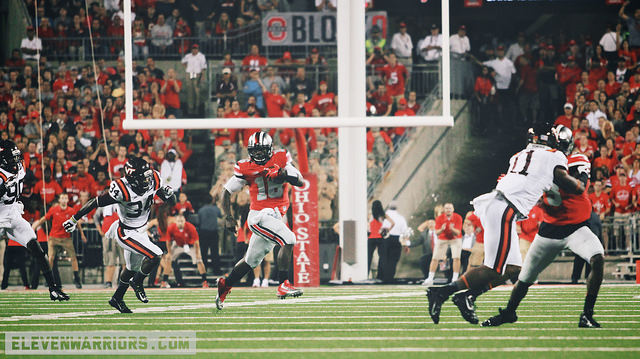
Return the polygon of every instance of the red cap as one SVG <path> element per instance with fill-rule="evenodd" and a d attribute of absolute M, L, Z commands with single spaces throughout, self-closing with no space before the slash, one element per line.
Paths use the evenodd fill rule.
<path fill-rule="evenodd" d="M 199 45 L 196 43 L 192 45 L 192 48 L 199 48 Z"/>
<path fill-rule="evenodd" d="M 550 50 L 555 50 L 555 49 L 554 45 L 551 44 L 547 46 L 547 49 Z"/>
<path fill-rule="evenodd" d="M 575 57 L 576 56 L 571 55 L 567 57 L 568 61 L 574 61 L 576 60 Z"/>
<path fill-rule="evenodd" d="M 113 76 L 116 75 L 116 70 L 114 68 L 110 67 L 106 69 L 106 71 L 108 74 Z"/>
<path fill-rule="evenodd" d="M 318 53 L 319 52 L 317 48 L 315 47 L 311 49 L 311 53 Z"/>
<path fill-rule="evenodd" d="M 404 98 L 402 98 L 397 102 L 402 105 L 406 105 L 407 104 L 407 100 Z"/>
<path fill-rule="evenodd" d="M 327 82 L 324 80 L 323 80 L 319 82 L 319 85 L 324 85 L 322 84 L 327 85 Z"/>
<path fill-rule="evenodd" d="M 403 21 L 404 22 L 400 22 L 399 26 L 402 27 L 406 27 L 407 26 L 405 22 Z"/>
<path fill-rule="evenodd" d="M 283 59 L 292 59 L 292 56 L 290 52 L 289 51 L 285 51 L 283 55 Z"/>
<path fill-rule="evenodd" d="M 466 30 L 466 26 L 465 25 L 461 25 L 459 28 L 459 30 Z"/>
<path fill-rule="evenodd" d="M 592 44 L 593 43 L 589 40 L 586 40 L 585 42 L 585 46 L 591 46 Z"/>
<path fill-rule="evenodd" d="M 572 46 L 577 44 L 577 43 L 576 41 L 572 39 L 573 40 L 570 40 L 568 44 L 570 45 L 568 46 Z"/>

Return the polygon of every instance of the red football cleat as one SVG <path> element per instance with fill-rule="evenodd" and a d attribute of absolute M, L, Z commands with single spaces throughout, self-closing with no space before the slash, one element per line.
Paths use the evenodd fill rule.
<path fill-rule="evenodd" d="M 222 277 L 218 279 L 217 284 L 218 292 L 216 298 L 216 306 L 219 311 L 223 308 L 223 303 L 226 298 L 226 295 L 230 292 L 231 288 L 231 287 L 226 286 L 225 279 L 226 278 Z"/>
<path fill-rule="evenodd" d="M 302 289 L 295 288 L 288 280 L 285 280 L 284 282 L 280 284 L 277 290 L 277 297 L 280 299 L 284 299 L 288 297 L 298 297 L 302 295 L 303 295 L 303 293 Z"/>
<path fill-rule="evenodd" d="M 209 285 L 207 281 L 205 281 L 207 280 L 203 281 L 202 286 L 202 288 L 209 288 Z"/>

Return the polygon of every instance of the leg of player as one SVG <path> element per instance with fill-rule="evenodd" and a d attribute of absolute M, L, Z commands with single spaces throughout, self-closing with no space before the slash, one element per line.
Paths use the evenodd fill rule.
<path fill-rule="evenodd" d="M 277 290 L 277 297 L 280 299 L 284 299 L 288 297 L 298 297 L 304 294 L 300 288 L 295 288 L 292 283 L 293 278 L 290 278 L 290 271 L 293 260 L 293 248 L 294 244 L 287 244 L 280 248 L 277 261 L 278 279 L 280 284 Z"/>
<path fill-rule="evenodd" d="M 109 302 L 110 305 L 122 313 L 133 313 L 126 305 L 123 299 L 126 292 L 130 284 L 130 280 L 134 277 L 135 272 L 125 267 L 122 271 L 118 282 L 118 286 L 115 292 Z M 128 257 L 128 253 L 125 253 L 125 256 Z"/>
<path fill-rule="evenodd" d="M 226 277 L 222 277 L 218 279 L 217 284 L 217 288 L 218 290 L 216 298 L 216 306 L 219 311 L 223 308 L 223 304 L 226 297 L 234 285 L 238 282 L 248 273 L 253 269 L 243 258 L 235 265 L 230 274 Z M 256 237 L 258 236 L 253 235 L 252 237 Z M 255 238 L 250 239 L 254 241 Z M 247 254 L 250 252 L 247 250 Z"/>
<path fill-rule="evenodd" d="M 583 311 L 580 318 L 579 327 L 592 328 L 599 328 L 600 324 L 593 318 L 593 313 L 596 300 L 603 278 L 604 259 L 602 254 L 597 254 L 591 257 L 590 262 L 592 269 L 587 279 L 587 294 L 585 300 Z"/>
<path fill-rule="evenodd" d="M 46 281 L 49 288 L 51 301 L 52 300 L 64 301 L 69 300 L 69 296 L 62 291 L 55 283 L 51 269 L 43 251 L 35 237 L 27 242 L 26 248 L 31 252 L 31 254 L 39 264 Z"/>
<path fill-rule="evenodd" d="M 136 272 L 132 279 L 130 279 L 130 285 L 135 292 L 136 296 L 141 302 L 146 303 L 149 301 L 146 295 L 143 284 L 145 278 L 150 274 L 152 270 L 158 266 L 161 260 L 162 253 L 149 257 L 145 256 L 140 267 L 140 271 Z"/>

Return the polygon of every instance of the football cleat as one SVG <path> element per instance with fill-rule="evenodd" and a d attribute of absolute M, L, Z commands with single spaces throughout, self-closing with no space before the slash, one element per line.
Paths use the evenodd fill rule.
<path fill-rule="evenodd" d="M 601 326 L 593 317 L 593 312 L 583 312 L 580 317 L 580 319 L 578 327 L 583 328 L 600 328 Z"/>
<path fill-rule="evenodd" d="M 203 281 L 202 286 L 202 288 L 209 288 L 209 285 L 207 281 L 205 281 L 207 280 Z"/>
<path fill-rule="evenodd" d="M 148 303 L 149 301 L 146 295 L 146 293 L 142 284 L 136 284 L 133 278 L 131 278 L 129 282 L 131 288 L 133 289 L 138 300 L 144 303 Z"/>
<path fill-rule="evenodd" d="M 475 311 L 475 297 L 467 290 L 457 292 L 452 298 L 453 303 L 457 306 L 463 318 L 467 321 L 472 324 L 478 324 L 479 320 Z"/>
<path fill-rule="evenodd" d="M 500 308 L 499 309 L 499 314 L 488 319 L 481 323 L 483 327 L 495 326 L 499 326 L 503 324 L 509 323 L 513 323 L 517 321 L 517 316 L 515 312 Z"/>
<path fill-rule="evenodd" d="M 427 289 L 428 306 L 429 312 L 434 324 L 438 324 L 442 305 L 448 298 L 450 296 L 443 292 L 445 286 L 432 286 Z"/>
<path fill-rule="evenodd" d="M 67 301 L 69 300 L 69 296 L 60 289 L 61 288 L 55 287 L 51 287 L 49 288 L 50 294 L 50 299 L 54 301 Z"/>
<path fill-rule="evenodd" d="M 113 297 L 109 300 L 108 304 L 117 310 L 121 313 L 132 313 L 132 311 L 128 308 L 123 300 L 117 300 L 117 299 Z"/>
<path fill-rule="evenodd" d="M 222 277 L 218 279 L 217 286 L 218 292 L 216 298 L 216 306 L 218 310 L 222 310 L 223 306 L 223 303 L 231 289 L 231 287 L 226 286 L 226 278 Z"/>
<path fill-rule="evenodd" d="M 281 283 L 277 289 L 277 297 L 280 299 L 284 299 L 288 297 L 298 297 L 303 295 L 303 290 L 301 289 L 296 288 L 293 286 L 291 284 L 288 280 L 286 280 L 282 283 Z"/>

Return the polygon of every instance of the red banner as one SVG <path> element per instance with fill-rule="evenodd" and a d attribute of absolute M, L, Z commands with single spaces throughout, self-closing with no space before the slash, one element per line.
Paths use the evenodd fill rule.
<path fill-rule="evenodd" d="M 482 0 L 465 0 L 464 2 L 464 6 L 467 7 L 481 7 L 482 5 Z"/>
<path fill-rule="evenodd" d="M 296 236 L 297 242 L 294 248 L 294 285 L 302 287 L 312 287 L 319 286 L 320 282 L 319 265 L 319 238 L 317 180 L 315 174 L 303 173 L 304 181 L 303 187 L 293 187 L 293 200 L 292 204 L 293 214 L 293 229 Z"/>

